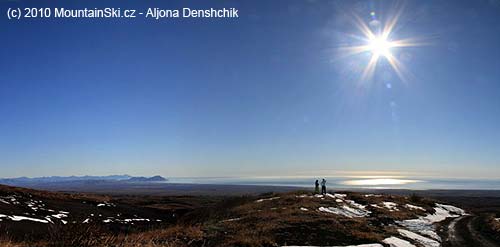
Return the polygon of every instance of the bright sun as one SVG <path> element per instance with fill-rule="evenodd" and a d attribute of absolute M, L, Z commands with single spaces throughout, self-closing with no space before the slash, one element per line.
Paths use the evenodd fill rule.
<path fill-rule="evenodd" d="M 368 48 L 372 53 L 375 56 L 380 57 L 378 56 L 388 57 L 392 54 L 390 50 L 394 45 L 384 37 L 382 36 L 377 36 L 379 37 L 374 37 L 370 39 L 368 44 Z"/>
<path fill-rule="evenodd" d="M 367 52 L 372 54 L 367 64 L 364 68 L 360 77 L 361 81 L 372 78 L 379 60 L 383 59 L 387 61 L 402 81 L 407 81 L 408 72 L 404 65 L 400 62 L 394 53 L 397 53 L 401 48 L 419 46 L 425 44 L 420 42 L 414 38 L 398 39 L 389 39 L 395 27 L 402 12 L 401 8 L 392 15 L 387 18 L 383 23 L 377 20 L 377 16 L 375 12 L 370 12 L 370 17 L 372 20 L 369 24 L 363 19 L 358 16 L 354 15 L 354 23 L 363 35 L 361 36 L 353 35 L 357 40 L 361 40 L 365 44 L 341 47 L 341 51 L 348 55 L 354 55 Z M 374 21 L 377 21 L 377 27 L 370 24 Z"/>

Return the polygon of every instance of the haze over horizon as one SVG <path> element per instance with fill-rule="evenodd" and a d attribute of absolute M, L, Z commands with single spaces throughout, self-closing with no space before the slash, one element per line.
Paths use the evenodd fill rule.
<path fill-rule="evenodd" d="M 236 7 L 241 17 L 234 19 L 105 20 L 77 19 L 17 20 L 1 19 L 2 45 L 0 88 L 0 177 L 22 177 L 129 174 L 135 176 L 196 177 L 251 176 L 326 176 L 343 175 L 416 176 L 500 179 L 500 40 L 500 1 L 397 1 L 266 1 L 205 3 L 200 1 L 156 2 L 154 7 L 167 9 Z M 76 2 L 28 1 L 32 7 L 89 7 Z M 150 2 L 122 2 L 120 7 L 147 8 Z M 397 15 L 397 21 L 385 38 L 381 40 L 379 31 L 387 27 Z M 1 1 L 2 8 L 19 6 L 17 1 Z M 360 23 L 377 36 L 370 38 Z M 110 7 L 102 1 L 94 7 Z"/>

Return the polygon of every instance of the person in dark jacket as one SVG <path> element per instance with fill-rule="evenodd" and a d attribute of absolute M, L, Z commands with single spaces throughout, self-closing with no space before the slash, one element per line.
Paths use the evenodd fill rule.
<path fill-rule="evenodd" d="M 315 189 L 314 193 L 317 194 L 319 194 L 320 190 L 319 192 L 319 182 L 317 179 L 315 182 Z"/>
<path fill-rule="evenodd" d="M 321 194 L 325 195 L 327 193 L 326 190 L 326 180 L 324 179 L 322 179 L 321 186 Z"/>

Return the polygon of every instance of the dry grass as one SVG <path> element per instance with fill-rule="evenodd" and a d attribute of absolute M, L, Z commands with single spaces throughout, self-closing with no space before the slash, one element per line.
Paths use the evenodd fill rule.
<path fill-rule="evenodd" d="M 393 229 L 387 225 L 394 223 L 394 220 L 413 218 L 425 213 L 407 209 L 401 206 L 399 211 L 391 211 L 367 206 L 372 213 L 369 217 L 357 218 L 348 218 L 334 214 L 317 211 L 319 207 L 341 206 L 331 198 L 317 198 L 308 193 L 305 197 L 300 197 L 303 193 L 268 194 L 257 197 L 229 197 L 207 205 L 199 207 L 184 215 L 173 225 L 166 225 L 159 229 L 151 229 L 141 232 L 123 233 L 113 233 L 99 225 L 83 224 L 72 224 L 52 226 L 45 240 L 24 245 L 17 244 L 9 240 L 0 240 L 0 246 L 20 246 L 61 247 L 71 246 L 92 247 L 96 246 L 137 247 L 141 246 L 152 247 L 242 246 L 248 247 L 259 246 L 300 245 L 346 245 L 378 242 L 393 233 Z M 402 206 L 408 202 L 408 198 L 393 196 L 369 197 L 355 193 L 348 193 L 348 199 L 367 205 L 390 201 Z M 424 199 L 418 199 L 419 203 L 412 203 L 421 206 L 431 211 L 432 209 Z M 260 198 L 272 198 L 279 197 L 279 199 L 256 202 Z M 96 200 L 102 198 L 91 198 Z M 300 208 L 307 208 L 307 211 Z"/>
<path fill-rule="evenodd" d="M 1 237 L 0 240 L 0 246 L 5 247 L 26 247 L 29 245 L 18 243 L 16 243 L 9 239 L 5 237 Z"/>

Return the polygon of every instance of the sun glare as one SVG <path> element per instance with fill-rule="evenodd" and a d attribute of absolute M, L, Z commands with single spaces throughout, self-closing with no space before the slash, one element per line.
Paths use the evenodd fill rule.
<path fill-rule="evenodd" d="M 396 179 L 387 178 L 383 179 L 370 179 L 352 180 L 348 180 L 343 182 L 343 184 L 347 185 L 360 186 L 367 186 L 388 185 L 402 185 L 421 182 L 423 182 L 419 180 L 405 179 Z"/>
<path fill-rule="evenodd" d="M 370 40 L 368 45 L 368 49 L 371 51 L 373 55 L 378 57 L 382 56 L 387 58 L 391 55 L 390 50 L 393 45 L 392 43 L 382 36 L 378 36 L 380 37 L 375 37 Z"/>
<path fill-rule="evenodd" d="M 367 52 L 371 54 L 371 59 L 370 57 L 361 75 L 361 81 L 365 81 L 373 77 L 378 63 L 382 58 L 388 62 L 394 71 L 402 81 L 407 81 L 409 73 L 403 64 L 399 60 L 395 50 L 392 48 L 398 48 L 398 53 L 403 48 L 423 45 L 415 39 L 410 38 L 406 39 L 398 39 L 394 40 L 390 38 L 396 26 L 402 10 L 400 9 L 384 21 L 379 21 L 376 12 L 370 12 L 370 18 L 372 21 L 367 22 L 366 20 L 354 14 L 354 22 L 359 31 L 362 33 L 362 36 L 353 35 L 354 39 L 364 41 L 364 44 L 340 47 L 340 50 L 349 56 Z M 378 23 L 375 25 L 370 23 Z"/>

